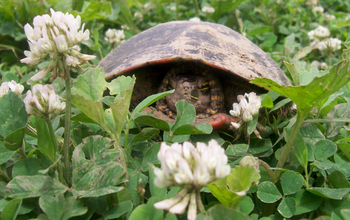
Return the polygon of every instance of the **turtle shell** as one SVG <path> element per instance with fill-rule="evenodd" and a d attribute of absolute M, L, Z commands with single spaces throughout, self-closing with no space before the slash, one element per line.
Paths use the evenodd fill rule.
<path fill-rule="evenodd" d="M 281 84 L 290 85 L 290 81 L 276 63 L 261 49 L 245 37 L 228 27 L 218 24 L 205 22 L 177 21 L 173 21 L 158 25 L 140 33 L 127 40 L 112 51 L 100 62 L 99 66 L 104 68 L 106 81 L 122 74 L 130 75 L 135 74 L 137 79 L 134 91 L 134 105 L 132 101 L 131 108 L 148 95 L 158 92 L 158 89 L 164 77 L 171 67 L 175 65 L 194 65 L 200 68 L 210 68 L 212 73 L 221 81 L 226 101 L 225 108 L 230 109 L 238 94 L 243 94 L 250 91 L 261 92 L 264 90 L 248 83 L 251 80 L 256 77 L 264 77 L 272 79 Z"/>

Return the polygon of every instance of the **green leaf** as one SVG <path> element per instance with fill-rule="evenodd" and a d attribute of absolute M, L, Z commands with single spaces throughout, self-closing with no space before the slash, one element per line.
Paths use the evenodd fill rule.
<path fill-rule="evenodd" d="M 339 148 L 350 161 L 350 144 L 346 143 L 339 143 L 337 144 Z"/>
<path fill-rule="evenodd" d="M 133 15 L 129 6 L 127 0 L 116 0 L 115 3 L 118 8 L 120 8 L 120 12 L 118 15 L 118 22 L 121 24 L 126 24 L 130 29 L 133 33 L 137 33 L 140 32 L 140 31 L 133 21 Z"/>
<path fill-rule="evenodd" d="M 337 149 L 337 145 L 333 142 L 329 140 L 321 140 L 317 142 L 314 148 L 315 152 L 315 158 L 318 160 L 325 160 L 330 157 L 334 154 L 336 153 Z"/>
<path fill-rule="evenodd" d="M 321 204 L 323 202 L 322 198 L 311 193 L 307 191 L 303 190 L 300 190 L 294 194 L 288 197 L 293 198 L 294 198 L 296 202 L 296 210 L 294 215 L 299 215 L 305 213 L 310 212 L 317 209 Z"/>
<path fill-rule="evenodd" d="M 289 195 L 294 193 L 301 189 L 302 185 L 303 187 L 304 180 L 303 176 L 300 174 L 291 170 L 284 173 L 283 174 L 281 178 L 281 184 L 284 195 Z"/>
<path fill-rule="evenodd" d="M 260 178 L 260 175 L 254 167 L 249 165 L 245 166 L 241 165 L 237 165 L 233 170 L 232 168 L 230 173 L 227 177 L 213 182 L 207 185 L 207 186 L 212 193 L 223 205 L 231 207 L 236 208 L 243 197 L 253 184 L 257 184 Z"/>
<path fill-rule="evenodd" d="M 98 124 L 109 133 L 112 133 L 112 131 L 108 129 L 104 116 L 104 110 L 102 101 L 102 97 L 103 93 L 106 89 L 107 83 L 104 78 L 104 72 L 102 68 L 98 68 L 94 69 L 91 69 L 86 72 L 78 77 L 77 81 L 73 85 L 72 89 L 71 100 L 72 104 L 85 114 L 87 116 Z"/>
<path fill-rule="evenodd" d="M 273 183 L 269 181 L 266 181 L 259 184 L 257 194 L 258 198 L 265 203 L 273 203 L 279 200 L 282 196 L 278 189 L 277 188 Z"/>
<path fill-rule="evenodd" d="M 113 103 L 110 105 L 113 118 L 114 126 L 113 134 L 118 138 L 118 140 L 129 112 L 129 108 L 133 90 L 135 82 L 135 76 L 131 77 L 120 76 L 112 81 L 108 86 L 111 91 L 117 95 Z M 119 87 L 118 89 L 111 87 L 112 83 L 115 87 Z"/>
<path fill-rule="evenodd" d="M 237 208 L 237 211 L 241 212 L 247 215 L 248 215 L 252 212 L 254 208 L 254 204 L 252 200 L 249 196 L 244 196 L 246 197 L 243 197 L 239 204 Z"/>
<path fill-rule="evenodd" d="M 12 170 L 12 177 L 21 176 L 28 176 L 41 175 L 40 170 L 43 170 L 49 167 L 50 165 L 49 161 L 45 159 L 46 160 L 34 158 L 26 158 L 21 160 L 20 160 L 15 163 Z"/>
<path fill-rule="evenodd" d="M 294 150 L 293 152 L 296 156 L 300 164 L 305 168 L 307 167 L 308 162 L 307 149 L 303 138 L 300 133 L 298 133 L 293 143 Z M 289 139 L 289 137 L 292 131 L 292 129 L 287 129 L 286 127 L 285 132 L 285 138 L 287 142 Z"/>
<path fill-rule="evenodd" d="M 24 128 L 26 128 L 25 127 L 27 123 L 27 115 L 23 101 L 16 94 L 12 92 L 9 92 L 1 97 L 0 100 L 0 136 L 5 137 L 19 129 Z"/>
<path fill-rule="evenodd" d="M 340 211 L 343 218 L 346 219 L 350 219 L 350 209 L 343 209 Z"/>
<path fill-rule="evenodd" d="M 121 164 L 121 154 L 118 148 L 110 149 L 111 144 L 111 140 L 98 136 L 92 136 L 83 140 L 82 144 L 78 145 L 73 152 L 72 158 L 73 172 L 72 182 L 73 188 L 73 193 L 74 197 L 96 197 L 120 191 L 123 188 L 114 186 L 124 181 L 126 172 Z"/>
<path fill-rule="evenodd" d="M 66 220 L 70 218 L 75 216 L 79 216 L 85 214 L 87 211 L 87 207 L 85 207 L 83 201 L 79 200 L 76 200 L 72 197 L 64 198 L 63 194 L 57 194 L 59 195 L 51 196 L 45 195 L 39 198 L 39 203 L 40 207 L 48 217 L 52 220 Z"/>
<path fill-rule="evenodd" d="M 247 153 L 249 146 L 248 144 L 236 144 L 232 145 L 229 145 L 226 149 L 225 154 L 228 156 L 237 157 L 244 156 L 245 156 L 249 153 Z"/>
<path fill-rule="evenodd" d="M 336 170 L 329 175 L 328 174 L 327 180 L 331 182 L 335 187 L 342 188 L 350 188 L 350 183 L 344 173 L 338 170 Z"/>
<path fill-rule="evenodd" d="M 176 135 L 195 134 L 209 134 L 211 133 L 213 129 L 211 125 L 206 123 L 202 123 L 204 124 L 193 125 L 189 124 L 185 124 L 178 127 L 173 131 L 173 134 Z"/>
<path fill-rule="evenodd" d="M 273 27 L 271 26 L 263 26 L 255 28 L 254 29 L 250 31 L 246 34 L 247 38 L 249 36 L 253 36 L 258 34 L 262 34 L 271 30 L 272 30 Z"/>
<path fill-rule="evenodd" d="M 14 178 L 7 184 L 7 188 L 11 190 L 13 194 L 9 195 L 9 197 L 14 198 L 29 198 L 38 197 L 46 195 L 55 195 L 60 193 L 64 193 L 68 188 L 59 182 L 59 181 L 48 176 L 38 175 L 32 176 L 18 176 Z"/>
<path fill-rule="evenodd" d="M 140 112 L 145 108 L 149 106 L 165 96 L 174 92 L 176 90 L 171 90 L 160 93 L 154 94 L 150 96 L 149 96 L 142 101 L 137 105 L 133 111 L 133 113 L 132 117 L 133 119 L 135 114 Z"/>
<path fill-rule="evenodd" d="M 14 154 L 16 153 L 15 151 L 11 151 L 4 147 L 3 141 L 2 143 L 0 140 L 0 164 L 4 164 L 5 163 L 10 159 L 11 159 Z"/>
<path fill-rule="evenodd" d="M 83 12 L 84 13 L 78 13 L 75 11 L 69 12 L 75 16 L 80 15 L 82 20 L 85 21 L 92 20 L 105 19 L 109 17 L 112 13 L 112 6 L 110 2 L 91 2 Z"/>
<path fill-rule="evenodd" d="M 350 76 L 348 70 L 350 68 L 350 64 L 348 60 L 339 62 L 330 69 L 329 73 L 321 77 L 316 77 L 312 82 L 307 85 L 299 86 L 290 86 L 280 85 L 272 80 L 264 78 L 257 78 L 253 79 L 252 83 L 256 84 L 275 91 L 279 93 L 284 96 L 289 97 L 297 106 L 299 111 L 304 112 L 303 115 L 307 113 L 315 106 L 321 101 L 340 89 L 342 87 L 349 81 Z"/>
<path fill-rule="evenodd" d="M 104 215 L 104 219 L 116 219 L 123 215 L 123 214 L 127 213 L 131 211 L 133 207 L 133 205 L 131 201 L 124 201 L 126 202 L 121 202 L 117 204 L 107 212 Z"/>
<path fill-rule="evenodd" d="M 107 85 L 107 83 L 104 78 L 104 73 L 103 68 L 92 68 L 94 69 L 90 69 L 83 74 L 78 77 L 76 81 L 73 85 L 71 93 L 75 95 L 78 95 L 92 101 L 101 101 L 103 94 L 103 93 L 106 89 Z"/>
<path fill-rule="evenodd" d="M 71 98 L 72 105 L 73 105 L 81 111 L 92 120 L 98 124 L 106 131 L 110 133 L 112 133 L 112 132 L 107 126 L 107 122 L 106 124 L 104 113 L 103 104 L 101 100 L 97 101 L 93 101 L 89 99 L 85 99 L 84 97 L 77 94 L 72 93 Z"/>
<path fill-rule="evenodd" d="M 196 220 L 213 220 L 211 219 L 220 220 L 233 219 L 246 220 L 250 220 L 250 218 L 246 215 L 242 213 L 222 205 L 214 205 L 214 206 L 210 208 L 204 213 L 202 213 L 197 216 Z"/>
<path fill-rule="evenodd" d="M 158 199 L 160 198 L 152 197 L 148 200 L 147 204 L 140 205 L 135 208 L 131 214 L 128 220 L 138 220 L 142 219 L 143 220 L 163 220 L 163 210 L 159 210 L 155 209 L 153 205 L 160 200 Z"/>
<path fill-rule="evenodd" d="M 152 127 L 157 128 L 164 131 L 169 131 L 170 129 L 169 124 L 165 121 L 157 118 L 152 115 L 141 115 L 139 116 L 138 116 L 133 120 L 137 123 L 143 125 L 151 126 Z"/>
<path fill-rule="evenodd" d="M 25 133 L 26 128 L 24 127 L 22 128 L 20 128 L 6 136 L 4 140 L 5 147 L 10 150 L 13 151 L 14 151 L 21 147 L 23 143 L 23 140 Z"/>
<path fill-rule="evenodd" d="M 151 147 L 145 152 L 143 157 L 142 164 L 141 168 L 143 172 L 144 172 L 148 171 L 149 165 L 150 164 L 159 164 L 159 161 L 157 155 L 160 149 L 160 146 L 161 142 L 158 142 L 154 144 L 153 143 L 152 147 Z"/>
<path fill-rule="evenodd" d="M 22 203 L 22 199 L 14 199 L 9 202 L 8 202 L 2 211 L 0 217 L 1 220 L 14 220 L 16 219 L 20 209 Z"/>
<path fill-rule="evenodd" d="M 270 96 L 266 94 L 262 94 L 261 96 L 260 94 L 261 100 L 261 107 L 270 109 L 273 108 L 273 102 Z"/>
<path fill-rule="evenodd" d="M 131 141 L 131 143 L 143 141 L 152 139 L 158 136 L 160 131 L 156 128 L 144 128 L 136 135 L 135 135 Z"/>
<path fill-rule="evenodd" d="M 44 119 L 37 117 L 35 117 L 37 133 L 38 145 L 38 149 L 53 163 L 55 160 L 55 149 L 53 141 L 52 143 L 52 138 L 50 134 L 49 128 L 47 123 Z"/>
<path fill-rule="evenodd" d="M 251 141 L 248 151 L 248 153 L 253 155 L 256 156 L 264 156 L 268 151 L 272 150 L 272 143 L 270 139 L 264 139 L 252 138 Z"/>
<path fill-rule="evenodd" d="M 247 127 L 247 132 L 249 135 L 253 133 L 253 132 L 256 128 L 256 126 L 258 122 L 258 118 L 259 114 L 258 113 L 254 115 L 253 116 L 253 120 L 249 121 L 248 120 Z"/>
<path fill-rule="evenodd" d="M 312 188 L 307 189 L 307 191 L 319 196 L 326 198 L 340 200 L 342 199 L 344 195 L 350 191 L 350 188 L 341 189 L 329 188 L 316 187 L 312 187 Z"/>
<path fill-rule="evenodd" d="M 348 103 L 340 103 L 342 104 L 335 105 L 331 111 L 327 114 L 327 119 L 331 119 L 330 120 L 338 118 L 348 118 L 350 115 L 350 104 Z M 329 138 L 334 137 L 337 135 L 338 135 L 340 129 L 344 127 L 345 122 L 329 122 L 325 124 L 325 126 L 327 130 L 326 132 L 326 136 Z"/>
<path fill-rule="evenodd" d="M 294 214 L 296 210 L 296 202 L 294 198 L 286 197 L 287 198 L 283 198 L 277 209 L 278 211 L 283 217 L 288 218 L 292 217 Z"/>
<path fill-rule="evenodd" d="M 173 126 L 171 128 L 172 131 L 174 131 L 179 127 L 186 124 L 191 124 L 195 121 L 196 113 L 195 107 L 184 100 L 181 100 L 176 103 L 177 115 L 177 117 L 175 122 Z"/>

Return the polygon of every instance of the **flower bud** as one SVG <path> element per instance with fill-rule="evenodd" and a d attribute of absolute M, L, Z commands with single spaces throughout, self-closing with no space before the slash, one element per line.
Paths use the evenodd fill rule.
<path fill-rule="evenodd" d="M 54 91 L 53 87 L 50 85 L 43 85 L 37 84 L 33 86 L 32 91 L 27 91 L 27 95 L 24 100 L 26 110 L 28 114 L 32 114 L 39 117 L 48 116 L 48 115 L 53 113 L 52 117 L 54 117 L 59 114 L 59 113 L 65 109 L 65 103 L 59 101 L 59 97 Z"/>

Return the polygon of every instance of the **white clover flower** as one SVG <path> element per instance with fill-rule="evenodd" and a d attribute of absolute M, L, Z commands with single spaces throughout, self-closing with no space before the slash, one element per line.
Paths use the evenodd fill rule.
<path fill-rule="evenodd" d="M 308 5 L 317 6 L 318 4 L 318 0 L 309 0 L 305 3 Z"/>
<path fill-rule="evenodd" d="M 212 7 L 210 6 L 206 6 L 202 8 L 202 11 L 209 14 L 212 13 L 216 12 L 214 11 L 216 10 Z"/>
<path fill-rule="evenodd" d="M 325 38 L 330 36 L 330 30 L 329 32 L 328 28 L 324 27 L 320 25 L 320 26 L 317 27 L 314 31 L 313 35 L 314 39 L 317 38 L 315 39 L 320 39 Z M 311 37 L 310 39 L 312 39 Z"/>
<path fill-rule="evenodd" d="M 168 9 L 172 11 L 176 11 L 176 6 L 174 5 L 170 5 L 166 7 L 168 8 Z"/>
<path fill-rule="evenodd" d="M 243 95 L 238 95 L 237 98 L 238 102 L 239 100 L 239 104 L 237 103 L 233 103 L 233 110 L 230 110 L 230 114 L 238 119 L 238 122 L 231 123 L 234 128 L 238 129 L 241 125 L 239 122 L 241 119 L 245 122 L 247 122 L 253 119 L 253 115 L 257 114 L 258 113 L 261 106 L 261 98 L 258 96 L 253 92 L 251 92 L 251 93 Z"/>
<path fill-rule="evenodd" d="M 318 49 L 322 51 L 329 50 L 327 51 L 333 52 L 341 49 L 341 45 L 342 41 L 336 38 L 331 38 L 324 40 L 320 42 L 319 43 L 317 46 Z"/>
<path fill-rule="evenodd" d="M 134 15 L 134 17 L 140 21 L 144 20 L 143 19 L 143 14 L 140 12 L 135 12 Z"/>
<path fill-rule="evenodd" d="M 345 20 L 349 20 L 350 18 L 350 14 L 347 14 L 346 18 L 345 16 Z"/>
<path fill-rule="evenodd" d="M 106 32 L 106 37 L 104 39 L 108 42 L 112 44 L 112 43 L 119 44 L 122 42 L 125 37 L 124 30 L 108 29 Z"/>
<path fill-rule="evenodd" d="M 328 20 L 332 20 L 337 18 L 333 15 L 326 13 L 325 15 Z"/>
<path fill-rule="evenodd" d="M 182 144 L 175 143 L 169 146 L 165 143 L 162 143 L 157 156 L 161 164 L 161 169 L 154 167 L 155 178 L 154 182 L 157 187 L 179 186 L 183 188 L 180 192 L 170 199 L 154 204 L 154 207 L 158 209 L 166 209 L 175 214 L 179 214 L 184 212 L 187 206 L 189 206 L 188 215 L 188 219 L 195 219 L 196 215 L 196 196 L 199 196 L 200 189 L 214 180 L 226 177 L 231 172 L 231 167 L 227 164 L 228 160 L 224 150 L 215 140 L 211 140 L 207 145 L 203 143 L 197 143 L 196 147 L 189 142 L 185 142 Z"/>
<path fill-rule="evenodd" d="M 129 30 L 130 29 L 128 25 L 124 24 L 120 26 L 122 27 L 121 28 L 124 30 Z"/>
<path fill-rule="evenodd" d="M 52 86 L 48 84 L 45 85 L 37 84 L 33 86 L 32 91 L 27 91 L 27 94 L 24 100 L 26 110 L 28 114 L 31 114 L 40 117 L 46 117 L 50 114 L 52 114 L 51 118 L 55 117 L 61 112 L 65 109 L 65 102 L 60 102 L 59 97 L 55 92 Z"/>
<path fill-rule="evenodd" d="M 9 92 L 10 89 L 14 94 L 21 95 L 22 91 L 23 93 L 24 87 L 22 85 L 17 83 L 13 80 L 9 81 L 11 82 L 3 82 L 0 86 L 0 97 L 1 97 Z"/>
<path fill-rule="evenodd" d="M 200 22 L 201 21 L 200 18 L 196 17 L 192 17 L 194 18 L 189 19 L 189 21 L 196 22 Z"/>
<path fill-rule="evenodd" d="M 78 66 L 85 63 L 89 60 L 95 59 L 95 56 L 82 54 L 79 52 L 80 48 L 76 45 L 89 39 L 90 33 L 88 29 L 84 30 L 84 23 L 80 30 L 81 20 L 79 14 L 75 19 L 73 15 L 66 13 L 65 15 L 61 12 L 56 12 L 52 9 L 50 9 L 51 15 L 45 14 L 41 16 L 36 16 L 33 20 L 34 28 L 27 24 L 24 27 L 24 31 L 29 43 L 30 51 L 24 51 L 26 58 L 21 59 L 21 62 L 30 65 L 34 65 L 38 63 L 43 59 L 48 56 L 52 59 L 47 67 L 32 77 L 30 80 L 35 81 L 41 79 L 46 76 L 49 72 L 53 72 L 49 80 L 52 81 L 58 76 L 67 79 L 69 75 L 69 71 L 68 67 L 75 68 L 79 70 L 82 69 Z"/>
<path fill-rule="evenodd" d="M 314 6 L 313 8 L 313 12 L 314 10 L 317 14 L 318 13 L 322 14 L 324 12 L 324 8 L 321 6 Z"/>

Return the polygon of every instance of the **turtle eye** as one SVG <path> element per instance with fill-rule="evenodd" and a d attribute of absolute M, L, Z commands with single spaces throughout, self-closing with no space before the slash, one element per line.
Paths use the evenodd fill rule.
<path fill-rule="evenodd" d="M 207 93 L 208 92 L 210 88 L 209 83 L 210 82 L 206 80 L 205 82 L 204 80 L 204 82 L 199 90 L 204 93 Z"/>

